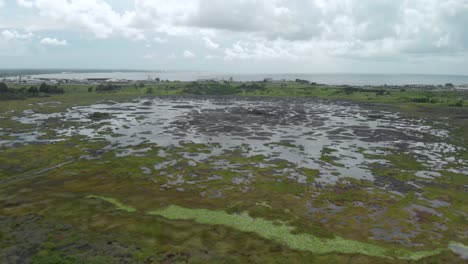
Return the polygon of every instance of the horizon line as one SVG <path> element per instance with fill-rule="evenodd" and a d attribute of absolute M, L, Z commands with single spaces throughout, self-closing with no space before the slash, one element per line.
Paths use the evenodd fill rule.
<path fill-rule="evenodd" d="M 92 73 L 92 71 L 109 72 L 117 72 L 121 71 L 126 72 L 149 72 L 147 73 L 156 72 L 162 73 L 181 72 L 194 72 L 215 74 L 224 75 L 262 75 L 260 74 L 269 75 L 337 75 L 341 74 L 346 75 L 412 75 L 445 76 L 464 76 L 468 77 L 468 73 L 463 74 L 457 73 L 396 73 L 374 72 L 224 72 L 205 70 L 192 70 L 182 69 L 178 70 L 174 69 L 168 69 L 164 70 L 160 69 L 142 69 L 120 68 L 67 68 L 52 67 L 48 68 L 0 68 L 0 74 L 4 71 L 27 70 L 42 71 L 73 71 L 83 71 L 80 73 Z M 49 73 L 52 74 L 61 74 L 59 73 Z M 46 73 L 38 73 L 41 74 L 48 74 Z"/>

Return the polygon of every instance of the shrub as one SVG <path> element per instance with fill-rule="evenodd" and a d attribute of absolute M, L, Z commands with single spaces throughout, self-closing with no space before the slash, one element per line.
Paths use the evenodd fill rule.
<path fill-rule="evenodd" d="M 7 93 L 8 91 L 8 87 L 5 83 L 1 82 L 0 83 L 0 93 Z"/>
<path fill-rule="evenodd" d="M 411 102 L 422 103 L 428 103 L 429 101 L 429 99 L 427 98 L 414 98 L 410 99 Z"/>
<path fill-rule="evenodd" d="M 121 89 L 121 86 L 112 84 L 101 84 L 96 87 L 96 92 L 103 92 L 119 90 Z"/>
<path fill-rule="evenodd" d="M 454 107 L 463 107 L 463 100 L 461 100 L 455 103 L 449 104 L 449 106 Z"/>
<path fill-rule="evenodd" d="M 59 86 L 54 86 L 46 84 L 47 83 L 42 83 L 39 89 L 40 94 L 41 93 L 50 94 L 63 94 L 64 92 L 64 90 L 63 89 L 58 87 Z"/>
<path fill-rule="evenodd" d="M 34 86 L 30 86 L 32 87 L 28 88 L 27 92 L 31 94 L 38 94 L 39 92 L 38 88 Z"/>

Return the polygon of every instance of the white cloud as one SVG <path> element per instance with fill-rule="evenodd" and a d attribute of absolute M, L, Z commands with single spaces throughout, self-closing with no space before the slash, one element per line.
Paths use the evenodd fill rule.
<path fill-rule="evenodd" d="M 161 44 L 165 43 L 166 41 L 167 43 L 167 39 L 162 38 L 158 37 L 156 37 L 152 40 L 154 40 L 154 42 Z"/>
<path fill-rule="evenodd" d="M 188 58 L 192 58 L 196 57 L 195 53 L 192 52 L 188 50 L 184 50 L 183 55 L 183 57 Z"/>
<path fill-rule="evenodd" d="M 35 1 L 33 0 L 17 0 L 18 5 L 25 7 L 28 7 L 29 8 L 34 6 L 35 5 Z"/>
<path fill-rule="evenodd" d="M 197 10 L 198 2 L 197 0 L 180 0 L 176 1 L 156 0 L 135 0 L 135 15 L 132 24 L 140 29 L 153 31 L 163 33 L 170 35 L 190 35 L 193 29 L 190 29 L 190 25 L 186 25 L 186 22 L 191 15 Z"/>
<path fill-rule="evenodd" d="M 114 10 L 106 1 L 100 0 L 74 0 L 70 1 L 66 0 L 17 0 L 18 4 L 24 7 L 38 9 L 40 16 L 56 21 L 58 23 L 63 23 L 72 28 L 76 27 L 89 31 L 98 38 L 107 38 L 114 34 L 120 34 L 126 37 L 139 40 L 145 37 L 138 28 L 131 26 L 135 15 L 135 11 L 127 11 L 120 14 Z"/>
<path fill-rule="evenodd" d="M 158 0 L 134 0 L 134 9 L 121 12 L 116 11 L 111 5 L 112 1 L 98 0 L 16 0 L 20 6 L 37 10 L 40 16 L 67 26 L 73 30 L 77 29 L 89 32 L 98 38 L 108 38 L 114 36 L 121 36 L 132 39 L 141 40 L 157 34 L 184 37 L 191 39 L 203 39 L 205 46 L 213 50 L 219 49 L 220 45 L 211 39 L 215 39 L 221 43 L 230 43 L 231 47 L 224 50 L 225 59 L 245 59 L 292 58 L 309 55 L 318 50 L 331 56 L 365 58 L 386 56 L 424 54 L 456 55 L 461 52 L 468 53 L 468 0 L 296 0 L 180 0 L 176 1 Z M 152 39 L 157 43 L 165 43 L 166 39 L 159 37 Z"/>
<path fill-rule="evenodd" d="M 4 6 L 4 0 L 0 0 L 0 8 Z"/>
<path fill-rule="evenodd" d="M 241 59 L 254 59 L 258 60 L 267 59 L 276 59 L 280 58 L 285 59 L 297 59 L 297 56 L 291 53 L 291 47 L 289 47 L 289 42 L 280 40 L 274 41 L 268 41 L 260 39 L 257 39 L 252 41 L 239 41 L 233 44 L 231 48 L 226 48 L 224 51 L 224 57 L 226 60 Z"/>
<path fill-rule="evenodd" d="M 31 41 L 34 37 L 33 33 L 27 31 L 23 31 L 15 29 L 5 29 L 0 32 L 0 56 L 12 56 L 30 54 L 33 42 Z"/>
<path fill-rule="evenodd" d="M 205 41 L 205 46 L 209 48 L 210 49 L 217 49 L 221 46 L 218 43 L 214 42 L 208 37 L 203 37 L 204 43 Z"/>
<path fill-rule="evenodd" d="M 65 40 L 58 40 L 60 39 L 45 37 L 47 38 L 43 38 L 40 42 L 40 44 L 47 46 L 64 46 L 68 45 L 67 41 Z"/>
<path fill-rule="evenodd" d="M 29 40 L 33 37 L 33 33 L 29 32 L 22 33 L 16 30 L 11 30 L 5 29 L 0 34 L 2 38 L 8 41 L 11 40 L 20 40 L 26 41 L 24 40 Z"/>

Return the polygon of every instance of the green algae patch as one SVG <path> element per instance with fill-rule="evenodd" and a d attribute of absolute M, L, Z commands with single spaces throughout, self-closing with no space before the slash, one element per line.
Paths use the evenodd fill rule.
<path fill-rule="evenodd" d="M 136 212 L 136 209 L 130 206 L 124 204 L 113 198 L 103 196 L 93 195 L 89 195 L 85 197 L 89 199 L 99 199 L 112 204 L 113 205 L 119 210 L 122 210 L 130 213 L 135 212 Z"/>
<path fill-rule="evenodd" d="M 362 242 L 345 239 L 340 237 L 336 237 L 332 239 L 319 238 L 309 234 L 292 234 L 295 227 L 284 224 L 278 224 L 278 222 L 266 220 L 261 218 L 253 218 L 246 213 L 238 214 L 229 214 L 223 211 L 216 211 L 204 209 L 194 209 L 186 208 L 175 205 L 171 205 L 163 209 L 148 212 L 147 215 L 159 216 L 173 220 L 192 220 L 200 224 L 219 225 L 230 227 L 243 232 L 253 232 L 264 238 L 272 240 L 276 242 L 284 244 L 293 249 L 307 251 L 320 254 L 332 253 L 353 254 L 360 254 L 377 257 L 393 259 L 397 259 L 418 260 L 422 258 L 432 256 L 441 253 L 444 249 L 440 249 L 429 251 L 419 251 L 415 252 L 404 249 L 387 248 Z"/>

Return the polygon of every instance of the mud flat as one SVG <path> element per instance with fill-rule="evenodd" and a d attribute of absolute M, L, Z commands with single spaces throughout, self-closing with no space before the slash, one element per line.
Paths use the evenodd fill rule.
<path fill-rule="evenodd" d="M 103 101 L 88 106 L 76 106 L 49 114 L 24 108 L 17 115 L 4 118 L 22 129 L 11 129 L 11 125 L 0 128 L 0 204 L 4 217 L 1 221 L 27 226 L 32 218 L 41 238 L 37 243 L 21 243 L 11 229 L 2 228 L 0 239 L 7 250 L 0 250 L 0 260 L 12 261 L 15 244 L 19 244 L 29 252 L 20 258 L 39 262 L 48 257 L 93 261 L 136 263 L 200 261 L 212 262 L 228 256 L 233 261 L 261 261 L 280 260 L 383 263 L 427 260 L 461 262 L 466 261 L 468 164 L 466 144 L 456 139 L 454 128 L 444 121 L 427 118 L 410 118 L 363 104 L 335 100 L 221 96 L 171 96 L 167 97 L 144 97 L 122 102 Z M 50 227 L 52 222 L 68 226 L 63 232 Z M 77 242 L 88 244 L 80 251 L 76 246 Z M 103 249 L 108 239 L 113 246 Z"/>

